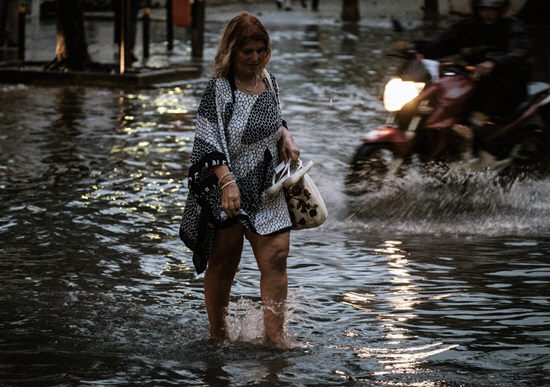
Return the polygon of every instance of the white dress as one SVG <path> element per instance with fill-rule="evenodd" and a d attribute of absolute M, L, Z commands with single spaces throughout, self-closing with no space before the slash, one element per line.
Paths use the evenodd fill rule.
<path fill-rule="evenodd" d="M 189 193 L 180 228 L 180 237 L 194 253 L 193 260 L 198 273 L 204 272 L 212 245 L 215 229 L 227 227 L 239 222 L 252 231 L 261 235 L 267 235 L 290 230 L 291 224 L 287 204 L 282 191 L 269 198 L 264 191 L 271 185 L 275 166 L 279 163 L 278 144 L 282 131 L 282 113 L 277 102 L 278 88 L 275 78 L 270 74 L 277 96 L 273 95 L 267 80 L 264 80 L 266 91 L 257 95 L 249 95 L 232 88 L 227 80 L 221 78 L 211 79 L 206 88 L 197 113 L 197 129 L 194 142 L 189 173 Z M 241 207 L 236 218 L 230 219 L 221 208 L 221 192 L 212 168 L 219 165 L 228 165 L 240 190 L 241 196 Z"/>

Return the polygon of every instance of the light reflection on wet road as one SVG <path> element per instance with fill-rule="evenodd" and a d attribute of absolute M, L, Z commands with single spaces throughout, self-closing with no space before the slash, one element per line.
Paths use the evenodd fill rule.
<path fill-rule="evenodd" d="M 488 178 L 458 179 L 446 185 L 417 173 L 381 195 L 351 200 L 344 195 L 342 179 L 346 163 L 365 129 L 384 121 L 383 108 L 378 98 L 381 86 L 395 64 L 380 47 L 396 38 L 389 31 L 364 29 L 347 31 L 338 26 L 287 27 L 283 30 L 271 29 L 275 49 L 271 68 L 282 86 L 285 112 L 304 158 L 317 162 L 311 173 L 320 186 L 332 216 L 321 229 L 293 233 L 289 265 L 290 303 L 288 331 L 302 346 L 289 352 L 269 351 L 252 344 L 259 336 L 259 277 L 251 251 L 247 247 L 233 289 L 231 320 L 235 345 L 216 348 L 207 341 L 207 318 L 203 302 L 202 279 L 194 274 L 189 253 L 176 236 L 187 192 L 185 180 L 193 138 L 193 118 L 207 77 L 161 88 L 129 91 L 74 87 L 1 86 L 2 117 L 0 165 L 0 233 L 2 240 L 0 315 L 0 381 L 7 384 L 76 385 L 149 384 L 251 385 L 259 383 L 289 385 L 364 383 L 371 385 L 429 386 L 436 385 L 542 385 L 550 383 L 550 304 L 547 293 L 550 277 L 548 181 L 527 182 L 503 192 Z M 209 33 L 207 54 L 212 55 L 216 34 Z"/>

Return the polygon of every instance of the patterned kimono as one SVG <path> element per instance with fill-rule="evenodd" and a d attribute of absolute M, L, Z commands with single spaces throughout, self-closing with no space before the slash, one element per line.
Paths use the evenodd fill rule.
<path fill-rule="evenodd" d="M 291 225 L 287 204 L 282 190 L 276 195 L 268 197 L 264 191 L 271 185 L 275 166 L 279 163 L 278 148 L 277 144 L 282 134 L 282 113 L 278 100 L 278 86 L 274 77 L 270 74 L 277 95 L 274 95 L 266 79 L 263 80 L 266 85 L 266 91 L 257 95 L 249 95 L 232 88 L 228 80 L 221 78 L 212 79 L 208 82 L 198 109 L 196 130 L 188 179 L 189 191 L 179 233 L 181 239 L 193 252 L 193 262 L 197 272 L 202 273 L 206 268 L 216 228 L 225 228 L 239 222 L 248 229 L 260 235 L 269 235 L 289 230 Z M 236 218 L 229 219 L 221 207 L 222 193 L 212 168 L 227 164 L 241 192 L 241 207 Z"/>

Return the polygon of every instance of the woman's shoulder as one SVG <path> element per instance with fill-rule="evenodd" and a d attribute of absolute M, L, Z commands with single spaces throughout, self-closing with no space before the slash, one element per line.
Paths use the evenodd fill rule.
<path fill-rule="evenodd" d="M 276 78 L 270 70 L 264 69 L 264 75 L 269 76 L 270 80 L 274 87 L 278 94 L 279 89 L 279 86 Z"/>
<path fill-rule="evenodd" d="M 211 94 L 219 96 L 231 95 L 231 87 L 228 80 L 226 78 L 218 77 L 209 78 L 206 86 L 204 90 L 205 95 Z"/>
<path fill-rule="evenodd" d="M 213 77 L 209 78 L 207 83 L 206 88 L 214 88 L 216 89 L 230 87 L 229 82 L 226 78 L 220 77 Z"/>
<path fill-rule="evenodd" d="M 264 69 L 264 74 L 266 74 L 270 77 L 272 81 L 276 82 L 276 78 L 274 74 L 269 70 L 268 69 Z"/>

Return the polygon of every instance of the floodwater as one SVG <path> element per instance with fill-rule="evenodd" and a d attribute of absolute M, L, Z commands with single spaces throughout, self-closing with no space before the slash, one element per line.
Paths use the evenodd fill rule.
<path fill-rule="evenodd" d="M 194 274 L 190 253 L 177 238 L 178 226 L 187 193 L 185 180 L 194 133 L 193 120 L 208 73 L 198 79 L 139 90 L 121 90 L 85 87 L 0 86 L 0 195 L 0 235 L 2 242 L 0 265 L 0 385 L 202 385 L 221 386 L 254 385 L 489 386 L 540 386 L 550 384 L 550 202 L 550 181 L 525 181 L 504 191 L 488 176 L 451 176 L 446 183 L 415 173 L 380 194 L 351 199 L 344 194 L 343 178 L 346 164 L 365 130 L 385 120 L 379 96 L 382 85 L 397 63 L 383 51 L 396 37 L 390 30 L 361 28 L 350 31 L 335 23 L 317 26 L 270 26 L 275 49 L 271 66 L 282 87 L 285 113 L 304 158 L 316 161 L 311 174 L 325 197 L 331 217 L 320 229 L 293 232 L 289 266 L 288 335 L 300 344 L 289 351 L 269 350 L 257 344 L 262 335 L 258 272 L 250 248 L 246 248 L 233 288 L 230 314 L 232 344 L 217 346 L 210 343 L 201 277 Z M 220 25 L 208 25 L 205 64 L 212 60 Z M 170 59 L 187 58 L 188 52 L 177 47 Z"/>

